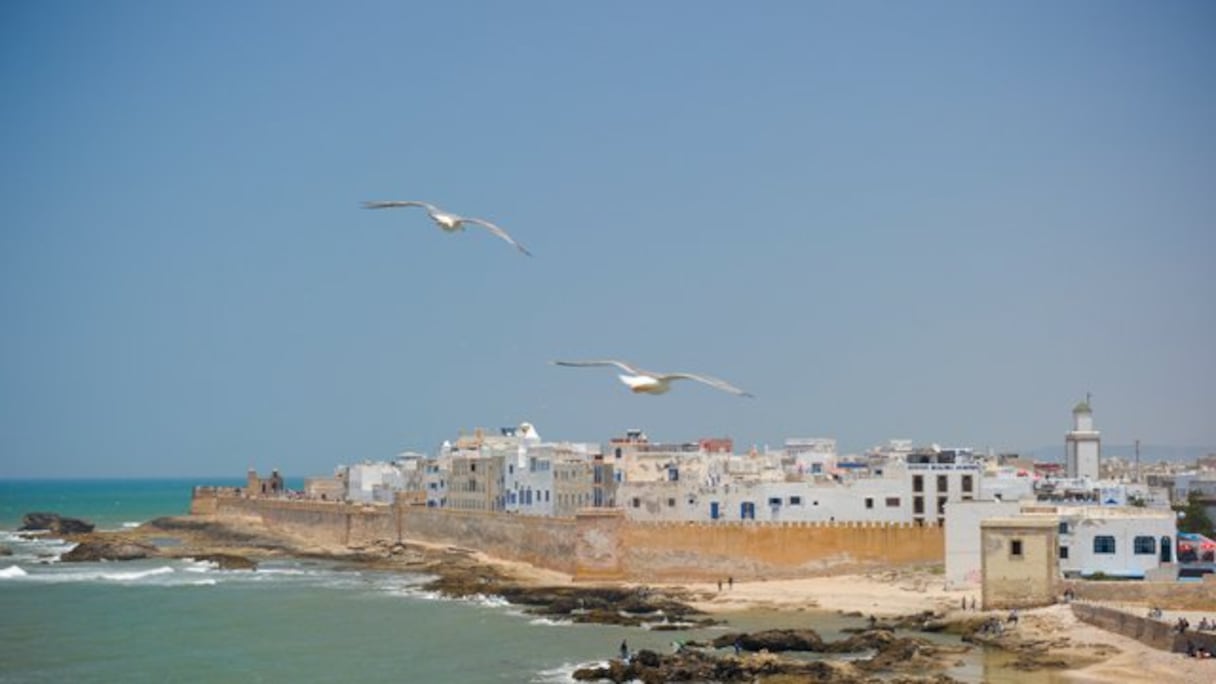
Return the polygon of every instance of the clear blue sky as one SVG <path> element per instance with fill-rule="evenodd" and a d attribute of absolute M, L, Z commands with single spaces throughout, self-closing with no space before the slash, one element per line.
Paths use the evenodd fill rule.
<path fill-rule="evenodd" d="M 1073 404 L 1090 391 L 1106 443 L 1216 444 L 1216 8 L 1212 2 L 433 2 L 13 2 L 0 5 L 0 476 L 234 475 L 251 466 L 297 474 L 327 473 L 337 464 L 433 448 L 460 430 L 533 422 L 544 438 L 599 442 L 635 426 L 664 441 L 729 434 L 742 449 L 798 436 L 835 436 L 846 452 L 894 438 L 1016 450 L 1063 442 Z M 648 368 L 716 374 L 757 394 L 748 401 L 690 383 L 659 397 L 631 395 L 610 370 L 553 368 L 550 359 L 620 357 Z M 537 255 L 529 260 L 484 232 L 444 235 L 419 210 L 364 211 L 362 199 L 421 199 L 500 223 Z"/>

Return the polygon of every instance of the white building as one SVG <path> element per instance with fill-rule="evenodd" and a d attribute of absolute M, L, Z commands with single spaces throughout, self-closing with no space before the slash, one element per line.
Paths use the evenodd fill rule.
<path fill-rule="evenodd" d="M 1031 502 L 960 502 L 948 504 L 945 532 L 947 586 L 952 588 L 976 586 L 980 580 L 981 558 L 981 521 L 988 519 L 1019 517 L 1048 518 L 1058 525 L 1058 563 L 1061 576 L 1088 577 L 1101 574 L 1109 577 L 1142 578 L 1150 571 L 1173 562 L 1173 548 L 1177 535 L 1174 514 L 1168 510 L 1137 507 L 1051 505 Z"/>
<path fill-rule="evenodd" d="M 364 462 L 348 466 L 348 473 L 346 497 L 349 501 L 359 503 L 391 503 L 393 499 L 393 492 L 404 489 L 405 479 L 401 470 L 396 463 L 382 462 Z"/>
<path fill-rule="evenodd" d="M 1052 507 L 1026 507 L 1026 514 L 1054 515 L 1058 518 L 1060 543 L 1059 558 L 1061 572 L 1066 576 L 1088 577 L 1099 574 L 1114 577 L 1144 578 L 1146 572 L 1174 561 L 1174 546 L 1177 533 L 1175 514 L 1169 510 L 1133 507 L 1097 506 L 1056 506 Z"/>
<path fill-rule="evenodd" d="M 986 519 L 1004 518 L 1017 515 L 1022 505 L 1016 501 L 960 501 L 946 503 L 945 542 L 945 580 L 947 589 L 954 589 L 980 586 L 982 574 L 981 545 L 981 522 Z"/>
<path fill-rule="evenodd" d="M 1100 449 L 1100 433 L 1094 429 L 1092 413 L 1088 400 L 1077 403 L 1073 410 L 1073 430 L 1066 434 L 1066 458 L 1065 462 L 1066 476 L 1070 478 L 1087 478 L 1095 481 L 1099 479 Z"/>

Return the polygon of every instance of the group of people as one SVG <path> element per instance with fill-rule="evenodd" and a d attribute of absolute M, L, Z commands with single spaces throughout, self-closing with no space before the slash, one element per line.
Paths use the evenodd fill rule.
<path fill-rule="evenodd" d="M 1216 631 L 1216 618 L 1210 621 L 1204 616 L 1195 627 L 1195 631 Z M 1176 621 L 1174 629 L 1180 633 L 1185 633 L 1191 626 L 1189 621 L 1186 617 L 1180 616 Z M 1150 617 L 1161 618 L 1161 610 L 1154 608 L 1150 613 Z"/>
<path fill-rule="evenodd" d="M 726 580 L 728 588 L 733 589 L 733 575 Z M 717 587 L 719 592 L 721 592 L 723 587 L 723 582 L 720 578 L 717 582 Z"/>

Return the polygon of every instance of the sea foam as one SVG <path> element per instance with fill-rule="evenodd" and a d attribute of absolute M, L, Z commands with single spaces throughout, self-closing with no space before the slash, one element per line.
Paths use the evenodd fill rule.
<path fill-rule="evenodd" d="M 14 565 L 0 571 L 0 578 L 7 579 L 29 576 L 27 572 L 18 566 Z"/>

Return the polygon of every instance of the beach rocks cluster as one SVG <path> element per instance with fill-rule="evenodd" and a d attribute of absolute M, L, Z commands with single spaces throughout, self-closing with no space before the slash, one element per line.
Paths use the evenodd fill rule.
<path fill-rule="evenodd" d="M 611 624 L 623 626 L 644 626 L 653 630 L 678 630 L 711 625 L 718 623 L 688 605 L 666 595 L 650 591 L 644 587 L 561 586 L 530 586 L 517 583 L 494 569 L 467 557 L 463 561 L 458 554 L 436 571 L 441 575 L 425 588 L 452 597 L 465 597 L 479 595 L 499 596 L 512 604 L 526 606 L 525 613 L 578 623 Z"/>
<path fill-rule="evenodd" d="M 34 512 L 23 515 L 20 531 L 46 530 L 55 535 L 68 535 L 87 534 L 93 532 L 95 528 L 93 524 L 80 519 L 62 516 L 57 513 L 49 512 Z"/>
<path fill-rule="evenodd" d="M 946 657 L 958 653 L 957 649 L 942 648 L 917 638 L 897 637 L 887 630 L 874 630 L 837 642 L 825 642 L 812 630 L 770 630 L 752 634 L 727 634 L 714 640 L 712 647 L 719 648 L 738 645 L 741 650 L 758 652 L 722 654 L 706 645 L 688 642 L 675 654 L 663 655 L 647 650 L 638 651 L 627 660 L 614 660 L 603 666 L 580 668 L 573 673 L 574 678 L 581 681 L 644 682 L 749 682 L 760 680 L 784 681 L 788 678 L 832 684 L 854 684 L 864 682 L 929 682 L 944 684 L 956 681 L 940 672 Z M 873 650 L 874 654 L 868 658 L 842 662 L 823 660 L 798 660 L 777 656 L 777 652 L 788 651 L 831 653 L 860 653 Z"/>
<path fill-rule="evenodd" d="M 142 559 L 159 555 L 158 549 L 152 545 L 127 539 L 95 539 L 80 542 L 71 550 L 61 555 L 60 560 L 64 562 L 123 561 Z"/>

